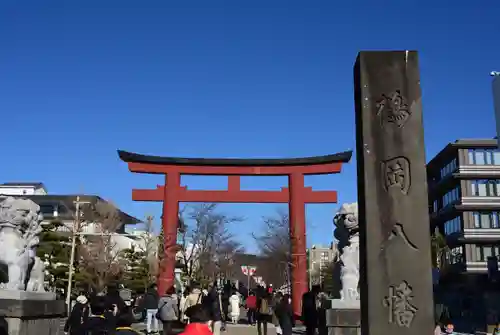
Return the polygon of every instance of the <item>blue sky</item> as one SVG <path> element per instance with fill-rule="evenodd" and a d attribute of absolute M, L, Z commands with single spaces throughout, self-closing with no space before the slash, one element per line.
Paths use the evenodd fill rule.
<path fill-rule="evenodd" d="M 427 158 L 431 157 L 446 144 L 458 138 L 493 137 L 495 132 L 489 71 L 500 70 L 499 18 L 500 2 L 494 0 L 472 1 L 297 1 L 293 0 L 169 1 L 15 1 L 5 0 L 0 3 L 0 108 L 3 140 L 0 181 L 43 181 L 51 193 L 79 193 L 96 194 L 113 201 L 124 210 L 140 218 L 149 213 L 159 215 L 160 204 L 132 203 L 131 188 L 151 188 L 162 181 L 159 176 L 132 175 L 117 157 L 116 149 L 170 156 L 205 157 L 292 157 L 328 154 L 355 148 L 352 67 L 359 50 L 418 49 L 420 56 Z M 339 203 L 356 201 L 356 173 L 354 159 L 340 175 L 307 178 L 307 184 L 317 189 L 333 189 L 339 191 Z M 308 243 L 331 243 L 332 217 L 338 205 L 308 205 Z M 229 214 L 246 216 L 247 221 L 232 228 L 252 250 L 249 234 L 258 230 L 261 216 L 274 212 L 276 205 L 220 205 Z M 277 189 L 285 183 L 283 179 L 244 178 L 242 182 L 245 189 Z M 221 189 L 226 184 L 219 178 L 193 178 L 183 180 L 192 188 Z"/>

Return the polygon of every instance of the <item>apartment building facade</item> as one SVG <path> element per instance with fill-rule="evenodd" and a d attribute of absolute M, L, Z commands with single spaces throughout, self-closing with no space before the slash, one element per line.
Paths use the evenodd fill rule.
<path fill-rule="evenodd" d="M 339 255 L 338 250 L 336 244 L 333 243 L 329 246 L 312 245 L 308 252 L 308 268 L 310 285 L 322 285 L 325 274 L 324 271 L 328 271 L 332 269 L 329 265 L 336 260 Z"/>
<path fill-rule="evenodd" d="M 438 229 L 445 237 L 450 250 L 444 259 L 442 265 L 443 275 L 463 273 L 482 275 L 486 275 L 494 257 L 500 260 L 500 153 L 497 140 L 493 139 L 475 140 L 459 140 L 449 144 L 428 163 L 427 167 L 430 213 L 431 231 Z"/>
<path fill-rule="evenodd" d="M 445 237 L 448 249 L 441 259 L 439 286 L 435 286 L 435 300 L 445 304 L 449 309 L 455 324 L 461 323 L 460 330 L 485 330 L 485 325 L 497 322 L 500 308 L 500 279 L 497 272 L 496 278 L 489 277 L 489 273 L 494 273 L 498 268 L 500 257 L 500 152 L 497 139 L 462 139 L 449 144 L 428 163 L 427 170 L 431 233 L 437 228 Z"/>

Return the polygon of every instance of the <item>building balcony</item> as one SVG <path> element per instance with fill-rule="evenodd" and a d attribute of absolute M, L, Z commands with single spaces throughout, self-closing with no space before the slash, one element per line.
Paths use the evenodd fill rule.
<path fill-rule="evenodd" d="M 474 273 L 487 274 L 488 272 L 488 265 L 486 261 L 475 262 L 469 261 L 465 263 L 466 267 L 465 271 L 468 273 Z M 500 262 L 498 262 L 499 266 L 500 269 Z"/>
<path fill-rule="evenodd" d="M 494 178 L 496 179 L 500 177 L 500 165 L 462 165 L 454 175 L 455 178 L 465 179 L 486 178 Z"/>

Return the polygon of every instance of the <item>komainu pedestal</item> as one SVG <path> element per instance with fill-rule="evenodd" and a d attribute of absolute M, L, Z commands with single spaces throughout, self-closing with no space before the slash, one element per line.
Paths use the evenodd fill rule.
<path fill-rule="evenodd" d="M 350 309 L 331 309 L 327 310 L 327 317 L 326 322 L 328 330 L 328 335 L 361 335 L 361 327 L 360 309 L 348 308 Z"/>
<path fill-rule="evenodd" d="M 0 335 L 57 335 L 62 334 L 61 327 L 61 322 L 65 315 L 65 305 L 63 300 L 47 300 L 47 294 L 34 292 L 21 291 L 16 299 L 9 292 L 10 299 L 6 299 L 2 297 L 3 290 L 0 290 Z"/>

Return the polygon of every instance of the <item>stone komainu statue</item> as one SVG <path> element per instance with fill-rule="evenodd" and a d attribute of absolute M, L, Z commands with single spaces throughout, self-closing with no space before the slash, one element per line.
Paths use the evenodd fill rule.
<path fill-rule="evenodd" d="M 342 250 L 340 259 L 342 263 L 341 275 L 342 289 L 340 293 L 342 300 L 359 300 L 359 293 L 358 289 L 359 277 L 359 233 L 358 210 L 357 203 L 353 203 L 349 204 L 343 204 L 339 211 L 334 218 L 334 223 L 337 228 L 335 232 L 335 235 L 339 241 L 339 246 Z"/>
<path fill-rule="evenodd" d="M 9 197 L 0 202 L 0 264 L 7 269 L 8 279 L 7 283 L 1 284 L 3 289 L 45 292 L 44 287 L 44 263 L 36 255 L 36 248 L 39 243 L 39 236 L 42 230 L 41 223 L 43 218 L 40 212 L 40 207 L 31 200 Z"/>

